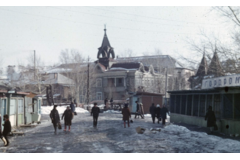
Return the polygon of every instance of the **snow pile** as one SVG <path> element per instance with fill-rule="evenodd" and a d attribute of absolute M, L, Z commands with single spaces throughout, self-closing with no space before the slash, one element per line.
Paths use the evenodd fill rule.
<path fill-rule="evenodd" d="M 41 109 L 41 114 L 50 114 L 50 113 L 53 108 L 53 106 L 42 106 Z M 59 114 L 63 114 L 67 107 L 68 106 L 58 106 L 57 109 L 59 113 Z M 76 110 L 75 111 L 78 113 L 90 113 L 88 111 L 82 108 L 78 107 L 74 109 Z"/>
<path fill-rule="evenodd" d="M 102 113 L 121 113 L 121 111 L 109 110 L 105 111 Z"/>
<path fill-rule="evenodd" d="M 187 133 L 191 131 L 189 130 L 185 127 L 177 125 L 169 125 L 165 127 L 165 131 L 174 132 L 178 131 L 176 132 L 180 133 Z"/>

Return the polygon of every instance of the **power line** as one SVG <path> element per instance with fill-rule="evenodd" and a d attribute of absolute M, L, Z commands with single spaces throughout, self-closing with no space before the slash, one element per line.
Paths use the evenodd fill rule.
<path fill-rule="evenodd" d="M 77 21 L 74 21 L 63 19 L 52 17 L 40 15 L 35 14 L 31 14 L 23 12 L 8 10 L 9 9 L 4 9 L 0 8 L 0 10 L 2 10 L 10 12 L 14 12 L 23 14 L 31 16 L 36 16 L 46 18 L 58 20 L 62 21 L 66 21 L 75 23 L 79 23 L 89 25 L 98 26 L 102 26 L 102 25 L 90 23 L 81 22 Z M 138 29 L 129 28 L 116 26 L 108 25 L 111 27 L 119 29 L 131 30 L 136 31 L 152 32 L 156 33 L 171 34 L 183 34 L 194 35 L 189 33 L 173 32 L 163 32 L 150 30 Z M 197 33 L 193 34 L 196 35 L 196 34 Z"/>
<path fill-rule="evenodd" d="M 121 18 L 117 17 L 113 17 L 109 16 L 101 15 L 89 13 L 84 12 L 80 11 L 75 11 L 67 9 L 64 9 L 57 7 L 48 6 L 48 8 L 52 8 L 60 10 L 68 11 L 70 12 L 81 13 L 91 15 L 100 17 L 104 17 L 123 20 L 134 22 L 138 22 L 148 24 L 160 25 L 175 26 L 180 27 L 178 26 L 190 27 L 194 27 L 194 28 L 197 26 L 189 26 L 183 25 L 169 24 L 165 24 L 153 22 L 149 22 L 145 21 L 134 20 L 134 21 L 130 19 Z"/>
<path fill-rule="evenodd" d="M 129 15 L 137 16 L 142 17 L 155 19 L 167 21 L 179 22 L 183 23 L 181 22 L 190 23 L 196 24 L 196 23 L 200 24 L 209 25 L 216 25 L 218 24 L 200 23 L 196 22 L 184 21 L 174 20 L 159 18 L 153 17 L 141 15 L 134 14 L 123 12 L 116 11 L 103 9 L 90 7 L 86 6 L 85 7 L 91 8 L 97 10 L 95 9 L 100 10 L 102 10 L 106 11 L 119 13 Z"/>

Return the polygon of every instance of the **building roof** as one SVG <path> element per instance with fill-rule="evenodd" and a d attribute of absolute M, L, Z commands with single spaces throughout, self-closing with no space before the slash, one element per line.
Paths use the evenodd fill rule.
<path fill-rule="evenodd" d="M 57 74 L 57 77 L 55 78 L 51 76 L 47 76 L 49 77 L 44 81 L 44 84 L 71 84 L 69 85 L 74 84 L 72 79 L 69 78 L 63 75 L 58 73 L 55 73 L 52 75 Z M 51 75 L 50 73 L 49 75 Z"/>
<path fill-rule="evenodd" d="M 157 93 L 145 92 L 138 92 L 140 91 L 136 92 L 136 95 L 143 95 L 156 96 L 163 96 L 164 94 Z"/>
<path fill-rule="evenodd" d="M 110 46 L 108 47 L 112 48 L 109 41 L 106 33 L 106 29 L 104 29 L 104 36 L 101 47 L 99 48 L 102 48 L 106 46 Z"/>
<path fill-rule="evenodd" d="M 145 56 L 129 57 L 121 57 L 114 60 L 117 62 L 135 62 L 135 63 L 139 62 L 143 63 L 144 66 L 148 66 L 153 65 L 154 68 L 159 67 L 163 67 L 174 68 L 178 67 L 179 68 L 183 68 L 183 65 L 175 59 L 172 57 L 168 55 L 153 55 L 149 56 Z"/>
<path fill-rule="evenodd" d="M 128 62 L 124 63 L 116 63 L 111 66 L 111 68 L 118 68 L 133 69 L 139 69 L 140 65 L 140 63 L 132 62 Z"/>
<path fill-rule="evenodd" d="M 204 52 L 203 57 L 200 64 L 196 74 L 195 76 L 203 76 L 207 75 L 208 66 L 207 61 L 205 57 L 205 53 Z"/>
<path fill-rule="evenodd" d="M 215 75 L 216 77 L 221 76 L 223 76 L 224 75 L 221 64 L 219 60 L 219 58 L 215 49 L 214 55 L 209 66 L 207 75 Z"/>

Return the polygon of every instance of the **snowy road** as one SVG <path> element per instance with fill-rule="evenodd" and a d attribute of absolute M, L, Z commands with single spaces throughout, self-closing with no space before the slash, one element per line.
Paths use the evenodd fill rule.
<path fill-rule="evenodd" d="M 108 113 L 100 114 L 98 128 L 97 130 L 92 128 L 92 117 L 88 114 L 82 113 L 74 117 L 71 132 L 64 132 L 63 130 L 59 130 L 56 136 L 50 121 L 46 121 L 34 128 L 27 129 L 24 136 L 18 136 L 10 137 L 10 146 L 5 148 L 1 142 L 0 147 L 0 152 L 56 152 L 71 152 L 75 153 L 92 152 L 96 153 L 103 152 L 112 153 L 121 152 L 125 153 L 130 152 L 148 152 L 152 153 L 157 152 L 157 153 L 166 152 L 224 152 L 240 152 L 240 142 L 236 140 L 226 139 L 200 132 L 189 131 L 187 128 L 176 125 L 169 125 L 162 129 L 160 124 L 152 124 L 149 116 L 144 119 L 136 119 L 130 128 L 123 128 L 120 114 L 110 114 Z M 147 129 L 143 134 L 137 134 L 135 130 L 137 126 Z M 149 130 L 151 128 L 161 128 L 161 132 L 154 133 Z"/>

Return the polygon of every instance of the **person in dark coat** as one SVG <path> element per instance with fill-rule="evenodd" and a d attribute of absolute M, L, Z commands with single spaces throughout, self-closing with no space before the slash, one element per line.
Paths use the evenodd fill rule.
<path fill-rule="evenodd" d="M 5 146 L 8 146 L 9 145 L 9 141 L 7 137 L 8 135 L 11 131 L 11 124 L 9 120 L 9 116 L 8 115 L 4 115 L 4 120 L 5 122 L 3 126 L 4 126 L 3 133 L 3 137 L 5 138 L 6 142 Z"/>
<path fill-rule="evenodd" d="M 161 122 L 161 109 L 159 104 L 157 104 L 155 112 L 156 113 L 156 117 L 158 120 L 158 125 L 160 120 Z"/>
<path fill-rule="evenodd" d="M 94 103 L 94 105 L 91 112 L 91 115 L 93 115 L 93 127 L 96 128 L 97 126 L 98 117 L 100 112 L 100 108 L 98 106 L 97 108 L 97 103 Z"/>
<path fill-rule="evenodd" d="M 108 99 L 106 97 L 104 101 L 105 107 L 107 107 L 107 105 Z"/>
<path fill-rule="evenodd" d="M 113 98 L 110 99 L 111 108 L 113 108 Z"/>
<path fill-rule="evenodd" d="M 139 117 L 139 111 L 140 107 L 138 101 L 135 101 L 136 105 L 136 109 L 135 120 L 138 115 L 138 119 Z"/>
<path fill-rule="evenodd" d="M 128 127 L 130 127 L 129 118 L 131 118 L 131 113 L 128 107 L 128 104 L 125 104 L 125 106 L 122 110 L 123 119 L 124 123 L 124 128 L 126 128 L 126 120 L 128 124 Z"/>
<path fill-rule="evenodd" d="M 60 118 L 57 108 L 56 110 L 57 106 L 58 105 L 54 105 L 54 107 L 52 111 L 51 109 L 50 117 L 52 121 L 55 131 L 56 134 L 57 129 L 56 129 L 58 124 L 60 123 Z"/>
<path fill-rule="evenodd" d="M 205 120 L 207 120 L 207 127 L 211 128 L 210 129 L 210 132 L 212 132 L 213 128 L 214 127 L 216 123 L 216 119 L 214 111 L 212 110 L 212 106 L 209 106 L 208 111 L 205 116 Z"/>
<path fill-rule="evenodd" d="M 7 142 L 5 138 L 3 137 L 2 132 L 2 118 L 0 113 L 0 137 L 2 140 L 5 146 L 6 144 L 7 146 Z"/>
<path fill-rule="evenodd" d="M 71 127 L 72 121 L 71 123 L 73 116 L 72 111 L 71 111 L 69 106 L 67 106 L 67 108 L 64 112 L 62 116 L 62 120 L 64 116 L 64 123 L 65 127 L 64 131 L 66 131 L 68 125 L 69 127 L 69 132 Z"/>
<path fill-rule="evenodd" d="M 149 111 L 151 115 L 153 123 L 155 123 L 156 109 L 155 105 L 154 104 L 153 102 L 151 107 L 150 105 Z"/>
<path fill-rule="evenodd" d="M 74 117 L 75 107 L 75 106 L 73 102 L 71 102 L 70 107 L 73 115 Z"/>
<path fill-rule="evenodd" d="M 167 117 L 166 116 L 167 112 L 169 116 L 169 111 L 168 110 L 165 106 L 164 104 L 163 107 L 161 109 L 161 115 L 162 121 L 162 125 L 165 126 L 165 121 Z"/>

